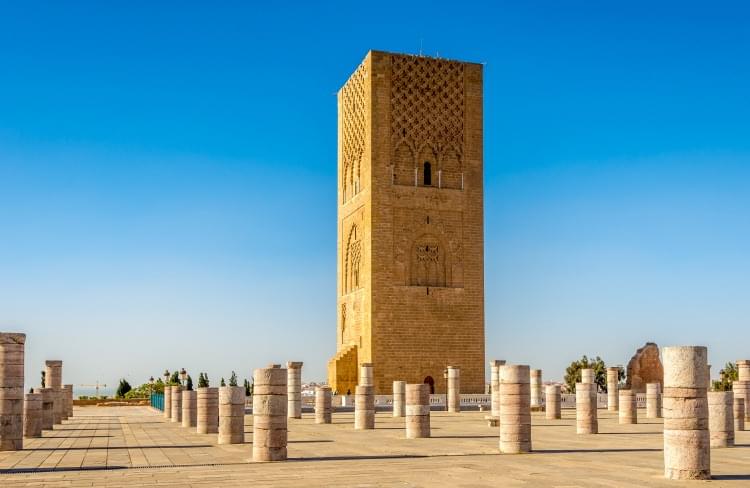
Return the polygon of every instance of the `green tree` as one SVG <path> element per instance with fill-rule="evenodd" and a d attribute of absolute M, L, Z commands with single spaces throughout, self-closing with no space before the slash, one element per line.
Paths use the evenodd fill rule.
<path fill-rule="evenodd" d="M 245 396 L 247 397 L 252 396 L 253 392 L 253 386 L 248 379 L 244 379 Z"/>
<path fill-rule="evenodd" d="M 125 398 L 125 395 L 133 389 L 126 379 L 120 379 L 118 387 L 116 391 L 116 398 Z"/>
<path fill-rule="evenodd" d="M 200 373 L 198 381 L 198 387 L 201 388 L 207 387 L 209 386 L 209 382 L 208 377 L 206 373 Z"/>
<path fill-rule="evenodd" d="M 719 371 L 720 379 L 712 382 L 713 390 L 718 391 L 731 391 L 733 382 L 734 381 L 738 380 L 738 370 L 736 364 L 731 362 L 727 362 L 724 368 Z"/>
<path fill-rule="evenodd" d="M 220 386 L 223 387 L 227 386 L 226 385 L 225 380 L 222 376 L 220 383 Z"/>
<path fill-rule="evenodd" d="M 575 392 L 575 384 L 581 381 L 581 369 L 594 369 L 594 380 L 598 387 L 598 391 L 607 392 L 606 379 L 606 365 L 602 359 L 598 356 L 591 361 L 585 354 L 580 360 L 574 361 L 566 368 L 566 372 L 564 380 L 571 394 Z M 618 380 L 625 379 L 625 373 L 622 367 L 619 368 Z"/>
<path fill-rule="evenodd" d="M 179 377 L 179 373 L 176 369 L 170 378 L 169 383 L 171 385 L 180 385 L 181 383 Z"/>
<path fill-rule="evenodd" d="M 235 372 L 233 370 L 229 380 L 229 386 L 238 386 L 237 380 L 237 376 Z"/>
<path fill-rule="evenodd" d="M 46 371 L 42 370 L 41 373 L 41 386 L 43 389 L 46 385 Z"/>
<path fill-rule="evenodd" d="M 186 383 L 186 387 L 187 391 L 192 391 L 193 389 L 193 381 L 190 375 L 188 375 L 187 378 Z"/>

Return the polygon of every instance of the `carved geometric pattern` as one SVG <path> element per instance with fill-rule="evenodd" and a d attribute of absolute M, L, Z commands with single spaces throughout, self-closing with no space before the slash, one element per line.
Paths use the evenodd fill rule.
<path fill-rule="evenodd" d="M 348 293 L 361 287 L 360 275 L 362 252 L 362 243 L 361 236 L 358 235 L 358 229 L 355 224 L 351 230 L 347 244 L 346 251 L 345 272 L 344 277 L 345 281 L 344 286 L 345 293 Z"/>
<path fill-rule="evenodd" d="M 439 153 L 451 147 L 459 154 L 463 154 L 464 128 L 464 64 L 440 59 L 412 56 L 391 56 L 391 147 L 394 152 L 400 143 L 405 142 L 418 154 L 426 144 L 431 147 Z"/>
<path fill-rule="evenodd" d="M 365 152 L 366 136 L 367 105 L 365 98 L 365 84 L 367 77 L 366 67 L 363 63 L 354 72 L 341 90 L 342 112 L 342 150 L 343 184 L 344 202 L 352 197 L 359 188 L 361 160 Z"/>

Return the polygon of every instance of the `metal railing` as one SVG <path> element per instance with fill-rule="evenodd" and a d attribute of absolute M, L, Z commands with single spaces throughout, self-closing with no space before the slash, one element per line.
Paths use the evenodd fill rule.
<path fill-rule="evenodd" d="M 161 411 L 164 411 L 164 393 L 152 393 L 150 396 L 150 406 Z"/>

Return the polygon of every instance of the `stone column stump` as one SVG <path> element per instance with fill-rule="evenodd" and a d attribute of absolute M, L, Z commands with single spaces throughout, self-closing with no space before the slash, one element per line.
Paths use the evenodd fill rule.
<path fill-rule="evenodd" d="M 542 403 L 542 369 L 531 369 L 530 372 L 530 401 L 531 407 L 541 407 Z"/>
<path fill-rule="evenodd" d="M 647 418 L 662 418 L 662 406 L 661 387 L 660 383 L 647 383 L 646 388 L 646 414 Z"/>
<path fill-rule="evenodd" d="M 598 424 L 596 394 L 596 384 L 592 383 L 576 383 L 576 430 L 577 434 L 598 434 Z M 622 405 L 619 406 L 622 410 Z"/>
<path fill-rule="evenodd" d="M 619 375 L 619 368 L 611 367 L 606 369 L 607 375 L 607 407 L 609 412 L 618 412 L 619 397 L 618 393 Z"/>
<path fill-rule="evenodd" d="M 738 373 L 738 381 L 750 381 L 750 360 L 737 360 L 736 362 Z"/>
<path fill-rule="evenodd" d="M 750 407 L 747 405 L 750 405 L 750 381 L 736 380 L 732 382 L 732 389 L 735 398 L 741 398 L 744 400 L 745 408 L 745 422 L 750 421 Z"/>
<path fill-rule="evenodd" d="M 43 387 L 45 388 L 35 388 L 33 392 L 41 395 L 42 399 L 41 425 L 43 430 L 52 430 L 54 426 L 54 416 L 53 412 L 54 408 L 54 392 L 52 388 Z"/>
<path fill-rule="evenodd" d="M 258 462 L 283 461 L 287 459 L 287 433 L 288 399 L 288 371 L 276 365 L 265 368 L 255 369 L 253 373 L 254 384 L 253 397 L 253 461 Z"/>
<path fill-rule="evenodd" d="M 365 386 L 374 386 L 374 382 L 373 363 L 362 363 L 360 366 L 359 376 L 359 380 L 358 384 Z"/>
<path fill-rule="evenodd" d="M 13 451 L 23 449 L 24 387 L 24 362 L 25 334 L 19 333 L 0 333 L 0 451 Z"/>
<path fill-rule="evenodd" d="M 326 386 L 318 386 L 315 390 L 315 420 L 316 424 L 332 424 L 332 391 L 330 387 Z"/>
<path fill-rule="evenodd" d="M 182 418 L 182 427 L 197 427 L 197 392 L 193 390 L 182 391 L 182 410 L 181 414 Z"/>
<path fill-rule="evenodd" d="M 217 434 L 219 430 L 219 389 L 216 387 L 202 387 L 197 389 L 197 404 L 196 429 L 198 434 Z M 243 407 L 243 417 L 244 415 L 244 405 Z"/>
<path fill-rule="evenodd" d="M 288 418 L 300 419 L 302 414 L 302 401 L 301 392 L 302 378 L 302 370 L 303 362 L 287 362 L 287 386 L 288 406 L 287 411 Z"/>
<path fill-rule="evenodd" d="M 403 381 L 393 381 L 393 417 L 405 417 L 405 397 L 406 383 Z"/>
<path fill-rule="evenodd" d="M 225 386 L 219 388 L 219 415 L 218 444 L 240 444 L 245 442 L 244 428 L 245 390 L 243 386 Z"/>
<path fill-rule="evenodd" d="M 53 421 L 56 425 L 62 423 L 64 407 L 64 398 L 62 390 L 62 368 L 63 362 L 60 360 L 47 360 L 45 363 L 46 367 L 45 376 L 45 386 L 53 389 Z"/>
<path fill-rule="evenodd" d="M 500 419 L 500 438 L 499 445 L 501 453 L 512 454 L 530 452 L 532 447 L 531 436 L 530 385 L 530 370 L 528 365 L 502 365 L 500 369 L 501 414 Z"/>
<path fill-rule="evenodd" d="M 735 397 L 733 403 L 733 412 L 735 431 L 741 431 L 745 430 L 745 402 L 744 398 Z"/>
<path fill-rule="evenodd" d="M 453 366 L 447 366 L 447 402 L 448 412 L 455 413 L 459 413 L 461 409 L 460 402 L 460 368 Z"/>
<path fill-rule="evenodd" d="M 426 438 L 430 437 L 430 387 L 426 384 L 408 384 L 405 389 L 406 403 L 406 415 L 405 422 L 407 439 L 422 438 Z"/>
<path fill-rule="evenodd" d="M 709 425 L 710 447 L 717 448 L 733 447 L 735 442 L 733 410 L 733 393 L 730 391 L 707 392 L 709 412 Z"/>
<path fill-rule="evenodd" d="M 710 439 L 708 427 L 708 402 L 706 389 L 708 372 L 707 361 L 707 348 L 702 346 L 663 347 L 664 373 L 663 410 L 664 420 L 664 459 L 665 477 L 669 479 L 710 479 Z"/>
<path fill-rule="evenodd" d="M 174 423 L 182 423 L 182 391 L 183 387 L 179 385 L 171 387 L 172 391 L 171 400 L 171 412 L 170 421 Z"/>
<path fill-rule="evenodd" d="M 545 389 L 545 401 L 546 405 L 545 412 L 545 418 L 549 420 L 561 419 L 561 389 L 560 385 L 547 385 Z"/>
<path fill-rule="evenodd" d="M 630 424 L 637 424 L 637 410 L 636 393 L 632 390 L 619 390 L 619 424 L 625 425 Z"/>
<path fill-rule="evenodd" d="M 164 408 L 163 413 L 163 417 L 166 419 L 171 419 L 171 406 L 172 390 L 172 386 L 165 385 L 164 389 L 163 404 Z"/>
<path fill-rule="evenodd" d="M 63 385 L 63 390 L 65 398 L 65 404 L 66 410 L 64 414 L 64 419 L 66 420 L 73 417 L 73 384 Z"/>
<path fill-rule="evenodd" d="M 594 370 L 590 368 L 584 368 L 586 369 L 581 369 L 581 383 L 587 384 L 591 384 L 594 383 Z"/>
<path fill-rule="evenodd" d="M 375 428 L 375 419 L 374 386 L 364 385 L 357 385 L 355 389 L 355 430 L 369 430 Z"/>
<path fill-rule="evenodd" d="M 24 437 L 33 438 L 42 437 L 42 395 L 39 393 L 25 393 L 23 423 Z"/>
<path fill-rule="evenodd" d="M 491 413 L 492 417 L 499 418 L 501 413 L 500 400 L 500 367 L 507 362 L 504 360 L 490 360 L 491 374 Z"/>

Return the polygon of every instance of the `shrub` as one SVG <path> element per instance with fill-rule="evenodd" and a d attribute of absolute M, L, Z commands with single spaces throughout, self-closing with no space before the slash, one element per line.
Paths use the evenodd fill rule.
<path fill-rule="evenodd" d="M 237 380 L 237 376 L 235 372 L 233 370 L 229 380 L 229 386 L 238 386 Z"/>
<path fill-rule="evenodd" d="M 224 378 L 222 377 L 220 382 L 220 386 L 225 387 L 226 385 Z"/>
<path fill-rule="evenodd" d="M 132 388 L 130 384 L 125 379 L 121 379 L 119 383 L 118 387 L 116 391 L 116 398 L 124 398 L 126 394 L 132 390 Z"/>
<path fill-rule="evenodd" d="M 594 370 L 594 380 L 597 385 L 597 389 L 603 392 L 607 391 L 606 365 L 602 359 L 598 356 L 591 361 L 585 354 L 580 360 L 572 362 L 568 368 L 566 368 L 566 372 L 564 380 L 569 392 L 575 393 L 575 384 L 581 381 L 581 369 L 587 369 L 589 368 Z M 625 373 L 622 367 L 619 368 L 618 381 L 625 379 Z"/>
<path fill-rule="evenodd" d="M 198 383 L 198 387 L 200 388 L 207 387 L 209 386 L 209 382 L 208 377 L 206 373 L 200 373 L 199 376 Z"/>
<path fill-rule="evenodd" d="M 186 384 L 186 388 L 188 391 L 192 391 L 193 389 L 193 381 L 190 375 L 187 376 Z"/>
<path fill-rule="evenodd" d="M 253 385 L 246 379 L 244 380 L 245 396 L 247 397 L 252 396 L 253 392 Z"/>
<path fill-rule="evenodd" d="M 732 387 L 733 381 L 738 380 L 738 370 L 735 363 L 727 362 L 724 368 L 720 370 L 720 380 L 712 381 L 713 390 L 718 391 L 731 391 Z"/>

